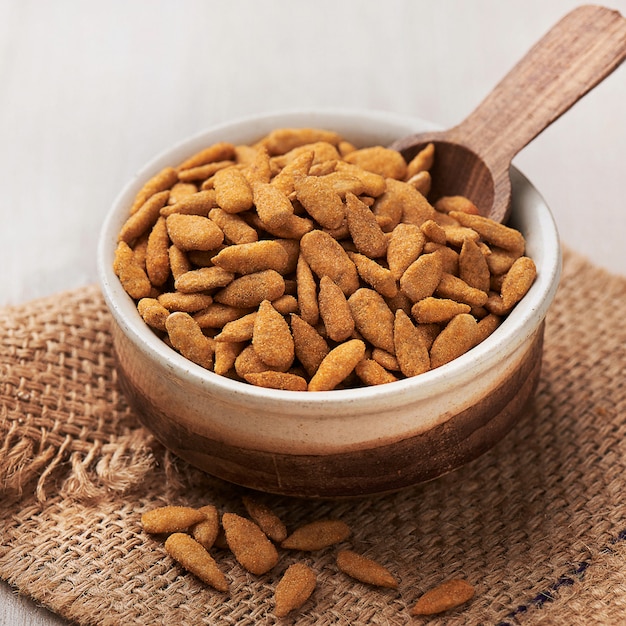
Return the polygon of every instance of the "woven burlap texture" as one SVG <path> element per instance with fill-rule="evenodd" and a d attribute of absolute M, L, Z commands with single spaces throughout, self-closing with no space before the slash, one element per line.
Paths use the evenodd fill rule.
<path fill-rule="evenodd" d="M 109 317 L 97 286 L 86 287 L 1 311 L 0 379 L 0 577 L 69 620 L 82 624 L 423 624 L 408 611 L 423 591 L 450 577 L 464 577 L 476 585 L 476 597 L 463 608 L 427 621 L 433 624 L 626 624 L 626 324 L 626 279 L 609 274 L 566 249 L 561 286 L 547 319 L 543 373 L 534 406 L 503 441 L 476 461 L 440 479 L 395 494 L 348 501 L 316 502 L 261 495 L 290 527 L 328 516 L 345 520 L 354 531 L 347 545 L 384 563 L 401 581 L 398 591 L 370 588 L 339 573 L 335 564 L 336 547 L 309 555 L 281 552 L 280 564 L 266 576 L 248 575 L 227 551 L 215 548 L 212 553 L 232 583 L 229 595 L 213 591 L 177 566 L 165 553 L 161 541 L 146 535 L 139 524 L 142 512 L 164 504 L 202 505 L 213 502 L 222 511 L 242 512 L 242 489 L 225 484 L 170 456 L 139 424 L 117 388 L 109 331 Z M 317 589 L 299 613 L 279 621 L 272 616 L 273 590 L 281 572 L 296 559 L 308 562 L 318 575 Z"/>

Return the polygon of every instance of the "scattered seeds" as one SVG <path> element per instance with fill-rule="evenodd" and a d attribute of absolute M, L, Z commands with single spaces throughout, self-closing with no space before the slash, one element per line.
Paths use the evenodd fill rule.
<path fill-rule="evenodd" d="M 474 587 L 466 581 L 461 579 L 454 579 L 444 582 L 428 591 L 420 598 L 411 610 L 411 615 L 431 615 L 440 613 L 458 607 L 467 602 L 475 595 Z"/>
<path fill-rule="evenodd" d="M 293 550 L 312 551 L 320 550 L 346 540 L 350 536 L 351 532 L 349 526 L 340 520 L 320 520 L 305 525 L 298 528 L 281 543 L 282 548 Z"/>
<path fill-rule="evenodd" d="M 165 542 L 165 549 L 168 554 L 185 568 L 204 582 L 218 590 L 224 592 L 228 591 L 229 586 L 226 578 L 219 568 L 215 561 L 203 546 L 187 534 L 178 532 L 169 536 Z"/>
<path fill-rule="evenodd" d="M 258 575 L 266 573 L 278 563 L 278 554 L 275 547 L 258 525 L 250 520 L 233 513 L 224 513 L 222 517 L 222 525 L 224 529 L 226 540 L 230 549 L 239 563 L 248 571 Z"/>
<path fill-rule="evenodd" d="M 274 614 L 278 617 L 283 617 L 292 611 L 301 607 L 309 598 L 315 589 L 316 583 L 316 576 L 313 570 L 303 563 L 294 563 L 288 567 L 275 589 L 275 603 Z"/>
<path fill-rule="evenodd" d="M 381 587 L 398 588 L 398 582 L 388 569 L 377 562 L 369 558 L 350 550 L 340 550 L 337 555 L 337 565 L 340 570 L 355 579 L 365 583 Z"/>

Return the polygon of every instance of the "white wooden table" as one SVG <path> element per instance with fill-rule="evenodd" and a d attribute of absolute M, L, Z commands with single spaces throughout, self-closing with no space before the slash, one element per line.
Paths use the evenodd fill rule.
<path fill-rule="evenodd" d="M 369 108 L 413 114 L 449 127 L 467 115 L 515 62 L 560 17 L 580 3 L 570 0 L 439 0 L 318 0 L 304 3 L 291 0 L 110 0 L 104 3 L 75 0 L 0 0 L 0 307 L 95 282 L 95 248 L 101 223 L 115 194 L 143 163 L 164 148 L 210 125 L 257 112 L 318 106 Z M 626 253 L 623 242 L 626 225 L 626 70 L 622 67 L 527 147 L 514 162 L 546 197 L 566 244 L 612 272 L 626 274 Z M 16 626 L 65 623 L 0 582 L 0 624 Z M 626 15 L 626 0 L 615 0 L 609 5 Z"/>

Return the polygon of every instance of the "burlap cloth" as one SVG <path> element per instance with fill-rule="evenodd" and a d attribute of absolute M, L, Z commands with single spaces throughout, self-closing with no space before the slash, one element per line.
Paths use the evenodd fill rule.
<path fill-rule="evenodd" d="M 274 572 L 260 577 L 247 574 L 227 551 L 214 549 L 214 555 L 232 582 L 229 596 L 213 591 L 172 563 L 159 542 L 143 533 L 138 520 L 144 510 L 167 503 L 197 506 L 212 502 L 222 510 L 241 512 L 241 490 L 199 472 L 165 452 L 138 423 L 117 387 L 108 331 L 109 317 L 97 286 L 90 286 L 1 311 L 2 349 L 0 363 L 0 577 L 59 614 L 79 624 L 403 624 L 424 622 L 409 615 L 409 609 L 422 592 L 444 579 L 460 575 L 476 585 L 476 598 L 462 609 L 428 621 L 435 624 L 626 624 L 626 279 L 601 270 L 566 249 L 562 282 L 547 322 L 543 373 L 534 407 L 499 445 L 473 463 L 433 482 L 390 495 L 348 501 L 312 502 L 265 495 L 264 499 L 291 527 L 326 516 L 342 518 L 354 528 L 350 545 L 386 564 L 401 581 L 398 591 L 369 588 L 336 571 L 333 548 L 308 556 L 284 552 Z M 295 559 L 305 559 L 318 573 L 317 589 L 298 615 L 277 621 L 271 614 L 273 589 L 278 575 Z"/>

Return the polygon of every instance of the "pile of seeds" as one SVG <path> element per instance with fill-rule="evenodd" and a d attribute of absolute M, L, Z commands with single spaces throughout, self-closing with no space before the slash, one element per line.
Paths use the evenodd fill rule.
<path fill-rule="evenodd" d="M 483 217 L 468 199 L 457 196 L 428 201 L 435 148 L 430 144 L 407 163 L 399 152 L 380 146 L 357 148 L 334 132 L 319 128 L 277 129 L 250 146 L 220 142 L 207 147 L 175 167 L 166 167 L 147 182 L 138 193 L 120 231 L 113 267 L 127 293 L 135 300 L 142 319 L 167 343 L 190 360 L 218 374 L 260 386 L 299 391 L 317 391 L 386 383 L 435 369 L 464 353 L 490 335 L 528 290 L 537 276 L 534 261 L 525 255 L 525 242 L 521 232 Z"/>
<path fill-rule="evenodd" d="M 221 514 L 214 505 L 207 505 L 197 509 L 184 506 L 165 506 L 144 513 L 141 519 L 144 532 L 165 537 L 164 546 L 166 553 L 185 569 L 216 590 L 225 593 L 229 592 L 229 581 L 210 551 L 215 547 L 230 550 L 241 567 L 255 575 L 266 575 L 278 565 L 280 558 L 279 549 L 312 554 L 329 547 L 346 542 L 352 533 L 350 527 L 341 520 L 329 519 L 314 521 L 297 528 L 290 533 L 280 518 L 266 504 L 246 495 L 242 500 L 248 516 L 227 512 Z M 313 568 L 303 562 L 296 561 L 287 567 L 275 584 L 273 613 L 279 618 L 301 608 L 311 596 L 316 588 L 317 576 Z M 400 583 L 397 578 L 383 565 L 348 548 L 337 549 L 335 563 L 339 571 L 360 582 L 379 587 L 397 589 Z M 450 579 L 421 596 L 410 610 L 412 615 L 432 615 L 458 607 L 467 602 L 474 596 L 474 587 L 462 579 Z"/>

